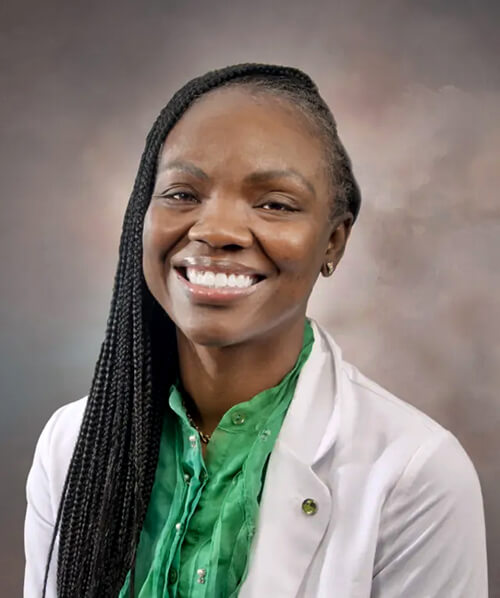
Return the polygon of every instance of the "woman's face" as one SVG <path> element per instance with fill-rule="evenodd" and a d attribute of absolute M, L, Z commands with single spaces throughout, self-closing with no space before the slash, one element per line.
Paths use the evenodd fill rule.
<path fill-rule="evenodd" d="M 349 229 L 342 223 L 336 233 L 328 217 L 330 208 L 329 183 L 324 165 L 322 143 L 307 125 L 303 115 L 290 104 L 268 95 L 252 96 L 243 89 L 229 88 L 212 91 L 189 108 L 168 135 L 160 157 L 154 192 L 145 218 L 143 234 L 143 269 L 148 288 L 182 333 L 193 342 L 205 345 L 226 346 L 259 339 L 285 330 L 303 320 L 308 299 L 325 259 L 336 263 L 341 257 Z"/>

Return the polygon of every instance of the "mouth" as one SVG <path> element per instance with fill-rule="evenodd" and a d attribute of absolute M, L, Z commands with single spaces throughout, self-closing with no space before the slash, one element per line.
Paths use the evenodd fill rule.
<path fill-rule="evenodd" d="M 205 266 L 192 267 L 188 266 L 174 266 L 173 270 L 177 281 L 188 299 L 193 305 L 206 306 L 228 306 L 243 300 L 253 294 L 260 289 L 260 283 L 266 280 L 265 276 L 251 272 L 233 272 L 229 270 L 223 272 L 209 269 Z"/>
<path fill-rule="evenodd" d="M 217 305 L 222 306 L 241 301 L 258 291 L 268 277 L 260 271 L 248 264 L 242 263 L 236 260 L 194 255 L 176 259 L 170 263 L 171 272 L 175 273 L 175 279 L 190 302 L 195 305 Z"/>

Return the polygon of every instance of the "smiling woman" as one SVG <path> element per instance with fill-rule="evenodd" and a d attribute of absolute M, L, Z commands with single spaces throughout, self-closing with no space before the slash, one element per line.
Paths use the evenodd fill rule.
<path fill-rule="evenodd" d="M 370 380 L 342 358 L 341 350 L 325 330 L 306 316 L 308 300 L 319 275 L 330 276 L 341 259 L 360 206 L 360 194 L 332 115 L 311 79 L 297 68 L 245 63 L 214 71 L 188 82 L 168 103 L 150 132 L 124 222 L 119 261 L 107 330 L 88 397 L 62 407 L 50 418 L 38 442 L 27 485 L 25 598 L 121 597 L 281 598 L 388 598 L 487 597 L 485 539 L 481 492 L 475 469 L 454 435 Z"/>

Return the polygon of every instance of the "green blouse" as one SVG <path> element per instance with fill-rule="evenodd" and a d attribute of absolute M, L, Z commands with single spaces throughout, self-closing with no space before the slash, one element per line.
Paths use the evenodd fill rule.
<path fill-rule="evenodd" d="M 136 562 L 135 589 L 137 598 L 228 598 L 236 596 L 247 572 L 249 550 L 256 526 L 260 499 L 268 460 L 294 393 L 298 376 L 311 351 L 314 338 L 310 322 L 306 319 L 302 350 L 292 370 L 274 387 L 261 392 L 248 401 L 235 405 L 225 413 L 211 437 L 204 460 L 198 434 L 187 419 L 178 385 L 171 385 L 169 406 L 178 417 L 164 417 L 157 470 L 147 513 L 140 538 Z M 129 576 L 128 576 L 118 598 L 129 598 Z"/>

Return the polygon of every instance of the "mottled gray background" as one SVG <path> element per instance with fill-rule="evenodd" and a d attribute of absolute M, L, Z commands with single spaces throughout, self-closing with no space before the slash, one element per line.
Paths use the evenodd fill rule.
<path fill-rule="evenodd" d="M 351 155 L 365 200 L 342 264 L 332 279 L 319 281 L 309 311 L 335 335 L 347 358 L 371 377 L 447 426 L 460 440 L 475 463 L 482 483 L 487 518 L 492 596 L 500 597 L 500 450 L 498 390 L 500 385 L 499 314 L 498 310 L 500 215 L 499 201 L 500 81 L 499 3 L 483 1 L 400 1 L 255 0 L 251 2 L 137 1 L 7 1 L 0 14 L 1 146 L 1 280 L 0 559 L 0 596 L 20 596 L 23 570 L 22 529 L 25 505 L 24 484 L 38 432 L 56 407 L 87 394 L 107 316 L 123 215 L 148 127 L 169 96 L 188 79 L 209 69 L 236 62 L 265 61 L 300 66 L 314 77 L 338 120 L 340 133 Z"/>

